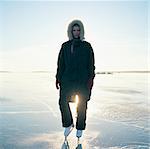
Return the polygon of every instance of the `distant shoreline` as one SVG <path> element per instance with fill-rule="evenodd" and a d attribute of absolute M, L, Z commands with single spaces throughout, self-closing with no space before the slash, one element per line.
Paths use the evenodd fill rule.
<path fill-rule="evenodd" d="M 96 74 L 107 74 L 120 73 L 150 73 L 150 71 L 104 71 L 102 72 L 96 72 Z"/>

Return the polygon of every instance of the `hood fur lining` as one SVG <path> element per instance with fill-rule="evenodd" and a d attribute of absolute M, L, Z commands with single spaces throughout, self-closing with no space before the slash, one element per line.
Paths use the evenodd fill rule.
<path fill-rule="evenodd" d="M 84 36 L 84 28 L 83 23 L 79 20 L 73 20 L 68 26 L 68 30 L 67 31 L 69 40 L 72 40 L 73 39 L 72 32 L 72 27 L 74 24 L 78 24 L 80 27 L 80 40 L 84 40 L 85 39 Z"/>

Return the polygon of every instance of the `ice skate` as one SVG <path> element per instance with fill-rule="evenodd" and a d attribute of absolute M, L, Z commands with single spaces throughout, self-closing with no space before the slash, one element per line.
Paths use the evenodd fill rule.
<path fill-rule="evenodd" d="M 70 134 L 74 127 L 74 124 L 72 124 L 68 127 L 65 127 L 64 134 L 65 138 L 66 137 Z"/>
<path fill-rule="evenodd" d="M 76 135 L 76 137 L 80 138 L 82 135 L 83 130 L 77 130 Z"/>

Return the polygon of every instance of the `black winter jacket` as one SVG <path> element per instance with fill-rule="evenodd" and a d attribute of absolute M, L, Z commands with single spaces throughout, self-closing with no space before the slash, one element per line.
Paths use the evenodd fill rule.
<path fill-rule="evenodd" d="M 70 40 L 64 43 L 63 43 L 59 53 L 57 64 L 57 68 L 56 79 L 60 81 L 61 82 L 72 81 L 81 82 L 85 82 L 89 80 L 90 79 L 94 79 L 95 75 L 95 63 L 93 50 L 90 43 L 89 43 L 85 41 L 78 40 L 77 42 L 73 43 L 73 40 Z M 74 44 L 73 48 L 73 52 L 71 52 L 71 45 Z"/>

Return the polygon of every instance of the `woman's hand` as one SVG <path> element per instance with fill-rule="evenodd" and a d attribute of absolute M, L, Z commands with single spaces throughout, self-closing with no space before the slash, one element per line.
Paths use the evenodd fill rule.
<path fill-rule="evenodd" d="M 87 85 L 89 90 L 91 90 L 93 86 L 93 79 L 92 78 L 88 80 L 88 84 Z"/>
<path fill-rule="evenodd" d="M 56 88 L 59 89 L 60 87 L 60 81 L 56 79 Z"/>

